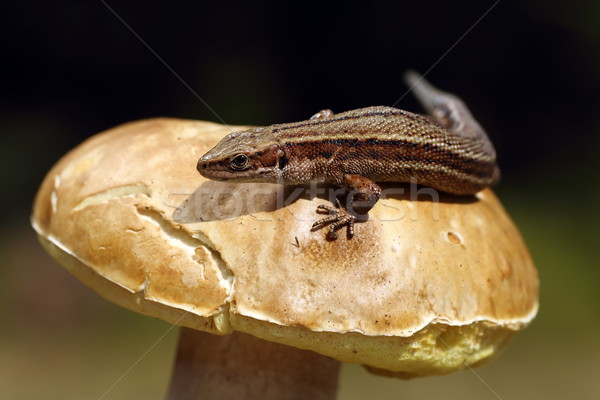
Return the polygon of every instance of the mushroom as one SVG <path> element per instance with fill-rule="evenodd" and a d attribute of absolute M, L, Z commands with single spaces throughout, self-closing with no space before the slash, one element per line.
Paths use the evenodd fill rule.
<path fill-rule="evenodd" d="M 329 202 L 325 196 L 313 194 L 327 187 L 311 187 L 308 191 L 271 184 L 212 182 L 200 177 L 195 168 L 197 160 L 232 128 L 207 122 L 172 119 L 151 119 L 126 124 L 92 137 L 62 158 L 49 172 L 38 191 L 31 220 L 44 248 L 61 264 L 100 295 L 128 309 L 183 327 L 169 394 L 170 399 L 255 398 L 335 398 L 339 361 L 363 364 L 371 372 L 404 378 L 449 373 L 489 361 L 537 314 L 538 275 L 519 232 L 491 190 L 487 189 L 469 198 L 451 197 L 424 188 L 384 185 L 384 196 L 370 212 L 369 220 L 358 225 L 355 239 L 326 241 L 324 231 L 310 231 L 316 205 Z"/>

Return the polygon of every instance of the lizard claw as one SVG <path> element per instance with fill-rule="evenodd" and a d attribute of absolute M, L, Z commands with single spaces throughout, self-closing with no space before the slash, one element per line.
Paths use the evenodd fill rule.
<path fill-rule="evenodd" d="M 340 202 L 336 197 L 336 207 L 321 205 L 317 206 L 317 212 L 324 212 L 330 215 L 326 217 L 318 220 L 312 225 L 312 229 L 331 223 L 327 237 L 328 239 L 333 240 L 337 239 L 340 236 L 335 232 L 346 224 L 347 228 L 347 234 L 348 238 L 352 238 L 354 234 L 354 224 L 356 220 L 355 216 L 351 214 L 341 206 Z"/>

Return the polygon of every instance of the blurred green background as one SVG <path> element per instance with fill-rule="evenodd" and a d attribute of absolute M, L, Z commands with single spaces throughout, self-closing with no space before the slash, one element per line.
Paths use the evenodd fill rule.
<path fill-rule="evenodd" d="M 406 93 L 400 74 L 410 68 L 425 72 L 435 64 L 427 78 L 437 86 L 461 96 L 495 141 L 504 175 L 497 192 L 523 233 L 538 267 L 541 281 L 541 305 L 538 317 L 497 360 L 472 372 L 406 381 L 371 376 L 358 366 L 344 365 L 339 399 L 381 398 L 508 399 L 600 399 L 600 291 L 598 177 L 600 170 L 600 1 L 561 2 L 511 1 L 415 2 L 409 5 L 389 2 L 218 4 L 186 1 L 130 3 L 106 2 L 165 62 L 166 66 L 101 2 L 8 2 L 0 4 L 0 73 L 0 168 L 3 216 L 0 231 L 0 397 L 8 399 L 163 399 L 168 382 L 177 336 L 168 324 L 123 310 L 101 299 L 51 260 L 39 247 L 28 221 L 33 196 L 44 175 L 62 154 L 93 134 L 129 120 L 158 116 L 219 120 L 169 69 L 175 71 L 227 124 L 266 124 L 305 119 L 323 107 L 341 111 L 372 105 L 392 105 Z M 418 111 L 415 101 L 407 95 L 397 106 Z"/>

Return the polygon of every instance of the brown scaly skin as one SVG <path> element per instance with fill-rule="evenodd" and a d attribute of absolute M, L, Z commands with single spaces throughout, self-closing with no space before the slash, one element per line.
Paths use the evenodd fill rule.
<path fill-rule="evenodd" d="M 433 119 L 390 107 L 376 106 L 335 114 L 328 110 L 321 111 L 308 120 L 294 123 L 272 125 L 229 134 L 199 160 L 197 168 L 204 177 L 215 180 L 228 180 L 242 182 L 267 182 L 285 184 L 302 184 L 314 181 L 326 182 L 345 188 L 349 193 L 345 208 L 338 201 L 335 208 L 320 205 L 317 209 L 330 215 L 314 223 L 313 228 L 330 223 L 329 239 L 337 238 L 335 231 L 344 225 L 348 226 L 348 238 L 354 235 L 354 221 L 363 219 L 379 198 L 382 189 L 374 182 L 414 182 L 455 195 L 471 195 L 497 182 L 500 176 L 494 149 L 485 132 L 473 118 L 463 102 L 455 96 L 435 89 L 416 73 L 408 73 L 406 79 Z"/>

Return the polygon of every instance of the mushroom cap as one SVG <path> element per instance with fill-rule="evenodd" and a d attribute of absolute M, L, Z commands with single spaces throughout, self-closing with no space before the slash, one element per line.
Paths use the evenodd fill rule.
<path fill-rule="evenodd" d="M 419 188 L 419 197 L 405 185 L 385 185 L 383 197 L 370 212 L 368 222 L 357 224 L 355 238 L 325 241 L 326 230 L 311 231 L 317 204 L 331 204 L 324 195 L 313 198 L 298 188 L 270 184 L 214 182 L 201 177 L 195 169 L 198 159 L 232 129 L 228 127 L 207 122 L 160 118 L 128 123 L 92 137 L 63 157 L 45 177 L 36 198 L 31 221 L 43 246 L 60 264 L 105 298 L 128 309 L 179 325 L 220 335 L 240 331 L 267 340 L 314 351 L 347 362 L 364 364 L 372 371 L 405 377 L 447 373 L 489 360 L 504 347 L 512 336 L 532 320 L 538 309 L 538 275 L 519 232 L 491 190 L 466 198 L 439 195 L 439 201 L 432 201 L 430 189 Z M 336 188 L 319 186 L 308 188 L 317 192 Z"/>

